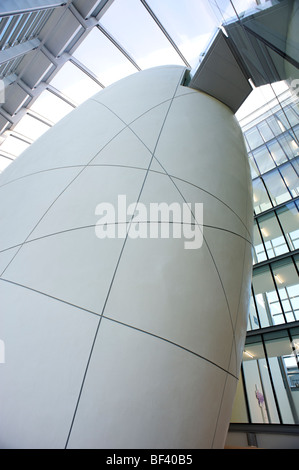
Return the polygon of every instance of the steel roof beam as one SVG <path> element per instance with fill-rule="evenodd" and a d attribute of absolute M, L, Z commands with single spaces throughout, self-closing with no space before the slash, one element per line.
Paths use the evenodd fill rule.
<path fill-rule="evenodd" d="M 110 42 L 112 42 L 115 47 L 125 56 L 138 71 L 141 71 L 141 68 L 139 66 L 131 56 L 113 37 L 102 25 L 98 24 L 97 25 L 96 27 L 108 38 Z"/>
<path fill-rule="evenodd" d="M 22 56 L 35 49 L 40 45 L 40 42 L 38 38 L 35 38 L 35 39 L 27 41 L 12 47 L 0 51 L 0 65 L 4 64 L 5 63 L 18 57 Z"/>
<path fill-rule="evenodd" d="M 98 21 L 107 10 L 113 2 L 115 0 L 73 0 L 72 4 L 79 12 L 85 20 L 90 19 L 88 18 L 95 17 Z"/>
<path fill-rule="evenodd" d="M 97 76 L 83 64 L 79 60 L 72 56 L 70 56 L 70 62 L 77 67 L 90 78 L 102 88 L 104 89 L 105 87 L 99 80 Z"/>
<path fill-rule="evenodd" d="M 49 9 L 58 7 L 66 5 L 67 1 L 41 0 L 11 0 L 8 2 L 0 2 L 0 17 L 9 16 L 40 10 Z"/>
<path fill-rule="evenodd" d="M 140 0 L 143 5 L 151 16 L 164 35 L 168 40 L 177 53 L 188 68 L 192 68 L 191 67 L 187 60 L 182 53 L 179 48 L 166 30 L 153 11 L 145 0 Z"/>

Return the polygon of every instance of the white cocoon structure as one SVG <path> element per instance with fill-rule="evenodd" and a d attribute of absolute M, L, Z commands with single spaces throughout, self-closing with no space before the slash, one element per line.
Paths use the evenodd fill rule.
<path fill-rule="evenodd" d="M 217 448 L 224 445 L 239 372 L 246 329 L 251 276 L 251 240 L 252 220 L 251 179 L 241 130 L 232 112 L 216 99 L 181 85 L 186 69 L 175 65 L 147 70 L 128 77 L 105 89 L 77 108 L 40 138 L 0 175 L 0 260 L 1 338 L 5 347 L 5 362 L 1 365 L 0 447 L 5 448 Z M 154 203 L 164 203 L 164 207 L 190 207 L 189 216 L 181 219 L 177 211 L 169 222 L 165 210 L 159 220 L 152 220 L 152 212 L 143 212 Z M 116 218 L 101 209 L 104 202 L 115 209 Z M 196 213 L 195 204 L 202 210 Z"/>

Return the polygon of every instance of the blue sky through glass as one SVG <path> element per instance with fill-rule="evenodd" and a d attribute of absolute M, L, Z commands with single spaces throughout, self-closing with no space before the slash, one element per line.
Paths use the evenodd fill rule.
<path fill-rule="evenodd" d="M 193 69 L 198 66 L 200 55 L 205 50 L 215 32 L 221 23 L 250 8 L 257 8 L 256 0 L 186 0 L 147 0 L 147 4 L 151 9 Z M 183 61 L 140 0 L 115 0 L 100 19 L 100 23 L 138 65 L 142 70 L 152 67 L 171 64 L 185 65 Z M 119 49 L 95 26 L 89 33 L 74 52 L 73 57 L 79 61 L 101 83 L 106 86 L 130 74 L 137 73 L 137 69 Z M 48 83 L 77 105 L 81 103 L 101 89 L 98 83 L 71 62 L 67 62 Z M 31 109 L 54 124 L 74 108 L 54 94 L 45 90 L 35 102 Z M 36 133 L 32 131 L 33 121 L 27 117 L 18 128 L 19 133 L 31 140 L 46 128 L 37 129 Z M 260 97 L 262 90 L 251 95 L 249 104 L 253 110 Z M 15 139 L 6 139 L 5 149 L 9 153 L 9 143 L 15 143 Z M 272 3 L 265 0 L 260 0 L 261 6 Z M 246 110 L 243 106 L 239 113 L 242 118 Z M 11 135 L 9 130 L 7 136 Z"/>

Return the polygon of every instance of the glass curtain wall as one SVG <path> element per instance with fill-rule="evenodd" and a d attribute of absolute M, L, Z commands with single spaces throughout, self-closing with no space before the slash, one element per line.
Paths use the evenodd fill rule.
<path fill-rule="evenodd" d="M 299 180 L 298 176 L 299 164 L 298 142 L 299 116 L 298 98 L 291 95 L 284 99 L 280 98 L 279 105 L 274 105 L 271 111 L 267 110 L 250 123 L 248 121 L 243 130 L 251 167 L 253 186 L 254 222 L 253 243 L 253 269 L 252 296 L 248 327 L 248 331 L 290 322 L 299 321 L 298 310 L 299 292 L 298 269 L 299 229 Z"/>
<path fill-rule="evenodd" d="M 260 334 L 247 336 L 243 358 L 241 378 L 239 382 L 235 404 L 231 422 L 267 424 L 299 424 L 299 370 L 298 366 L 299 356 L 299 327 L 294 327 Z"/>
<path fill-rule="evenodd" d="M 247 336 L 244 350 L 240 380 L 230 423 L 274 424 L 299 425 L 299 223 L 299 180 L 298 176 L 299 164 L 298 142 L 299 120 L 298 97 L 287 89 L 281 95 L 277 94 L 275 100 L 255 114 L 246 118 L 243 130 L 252 175 L 254 215 L 252 292 L 249 315 Z"/>
<path fill-rule="evenodd" d="M 248 325 L 240 378 L 231 421 L 235 423 L 299 425 L 299 225 L 299 90 L 294 85 L 299 76 L 298 65 L 299 53 L 298 42 L 292 34 L 294 23 L 294 2 L 271 2 L 278 13 L 282 23 L 288 16 L 288 34 L 284 39 L 277 22 L 264 22 L 261 15 L 242 16 L 238 9 L 239 25 L 229 28 L 235 40 L 243 36 L 246 52 L 243 56 L 248 68 L 261 57 L 268 61 L 266 76 L 257 70 L 252 77 L 256 88 L 237 114 L 242 127 L 249 160 L 253 189 L 254 222 L 253 241 L 253 265 L 252 288 Z M 265 76 L 271 85 L 262 85 Z M 274 78 L 279 68 L 281 78 Z"/>

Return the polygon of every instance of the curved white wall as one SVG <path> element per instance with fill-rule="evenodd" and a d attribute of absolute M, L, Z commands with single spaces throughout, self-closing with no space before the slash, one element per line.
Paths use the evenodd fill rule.
<path fill-rule="evenodd" d="M 180 85 L 185 69 L 176 65 L 148 70 L 131 76 L 104 90 L 72 112 L 22 154 L 0 177 L 0 259 L 1 333 L 5 346 L 5 364 L 0 364 L 1 382 L 0 442 L 2 448 L 206 448 L 224 446 L 245 338 L 251 271 L 251 232 L 252 228 L 251 181 L 242 135 L 236 120 L 227 107 L 211 97 Z M 200 249 L 184 249 L 184 238 L 97 238 L 94 227 L 100 217 L 94 212 L 100 202 L 116 203 L 118 194 L 126 195 L 128 204 L 135 202 L 203 203 L 204 241 Z"/>

